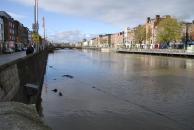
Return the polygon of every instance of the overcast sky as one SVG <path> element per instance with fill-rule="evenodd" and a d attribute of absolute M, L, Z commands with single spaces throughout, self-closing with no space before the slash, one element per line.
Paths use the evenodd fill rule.
<path fill-rule="evenodd" d="M 185 20 L 191 22 L 194 18 L 194 0 L 95 0 L 39 0 L 40 9 L 39 22 L 44 15 L 46 19 L 47 31 L 47 35 L 50 39 L 54 40 L 67 42 L 80 40 L 85 37 L 91 37 L 97 35 L 97 34 L 110 33 L 121 31 L 127 27 L 133 27 L 139 24 L 144 24 L 147 16 L 153 17 L 158 14 L 159 15 L 171 15 L 175 16 L 180 20 Z M 33 8 L 34 0 L 1 0 L 0 5 L 1 10 L 7 11 L 15 18 L 21 21 L 30 28 L 32 24 L 33 20 Z"/>

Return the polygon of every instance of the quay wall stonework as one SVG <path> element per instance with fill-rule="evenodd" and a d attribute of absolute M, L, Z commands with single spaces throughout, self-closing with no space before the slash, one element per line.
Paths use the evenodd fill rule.
<path fill-rule="evenodd" d="M 28 104 L 30 99 L 27 93 L 27 89 L 23 86 L 28 83 L 36 85 L 39 87 L 39 93 L 37 94 L 40 94 L 42 87 L 44 75 L 46 67 L 48 54 L 47 51 L 43 51 L 43 52 L 32 54 L 34 55 L 30 55 L 11 62 L 0 66 L 0 102 L 7 101 L 13 101 L 20 102 Z"/>

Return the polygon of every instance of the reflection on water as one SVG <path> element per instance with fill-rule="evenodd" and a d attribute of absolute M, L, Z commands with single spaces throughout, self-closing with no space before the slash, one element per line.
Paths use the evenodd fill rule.
<path fill-rule="evenodd" d="M 173 58 L 165 57 L 109 53 L 102 53 L 97 51 L 93 51 L 61 50 L 49 55 L 43 90 L 42 93 L 42 101 L 44 120 L 55 130 L 129 130 L 194 130 L 194 87 L 193 83 L 194 77 L 194 60 L 190 59 Z M 63 75 L 73 76 L 73 78 L 69 78 Z M 55 89 L 58 91 L 51 91 Z"/>

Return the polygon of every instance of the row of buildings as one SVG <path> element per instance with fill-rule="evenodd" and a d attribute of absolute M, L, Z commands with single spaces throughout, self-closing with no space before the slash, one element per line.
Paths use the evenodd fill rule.
<path fill-rule="evenodd" d="M 0 53 L 4 52 L 5 50 L 10 48 L 16 51 L 19 50 L 20 50 L 25 47 L 30 43 L 32 42 L 32 31 L 31 31 L 21 23 L 17 20 L 13 19 L 9 14 L 4 11 L 0 11 Z"/>
<path fill-rule="evenodd" d="M 160 44 L 160 43 L 157 42 L 157 28 L 159 24 L 162 20 L 167 18 L 168 17 L 172 17 L 168 15 L 166 16 L 164 16 L 156 15 L 155 18 L 152 18 L 148 17 L 144 25 L 141 25 L 145 27 L 146 36 L 145 40 L 140 44 L 135 41 L 135 31 L 137 28 L 138 27 L 131 28 L 127 28 L 121 32 L 111 34 L 99 35 L 93 39 L 87 40 L 82 41 L 80 44 L 85 47 L 98 47 L 103 48 L 101 47 L 110 48 L 131 48 L 135 46 L 137 48 L 158 48 Z M 177 44 L 183 44 L 187 41 L 194 41 L 194 21 L 191 23 L 182 22 L 182 31 L 181 33 L 182 37 L 183 37 L 181 41 L 177 41 L 176 45 Z M 149 39 L 148 37 L 149 34 Z"/>

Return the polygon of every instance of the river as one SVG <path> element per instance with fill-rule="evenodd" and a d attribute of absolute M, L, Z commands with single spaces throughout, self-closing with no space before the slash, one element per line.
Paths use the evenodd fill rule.
<path fill-rule="evenodd" d="M 129 54 L 107 53 L 103 53 L 99 51 L 79 50 L 59 50 L 49 55 L 42 93 L 43 120 L 54 130 L 194 130 L 194 60 L 190 59 L 167 57 L 141 55 Z M 57 88 L 57 92 L 51 91 Z"/>

